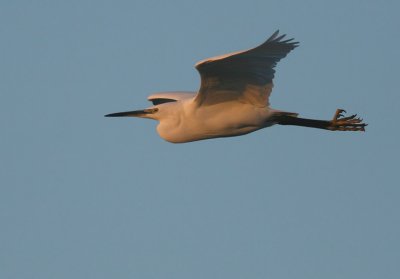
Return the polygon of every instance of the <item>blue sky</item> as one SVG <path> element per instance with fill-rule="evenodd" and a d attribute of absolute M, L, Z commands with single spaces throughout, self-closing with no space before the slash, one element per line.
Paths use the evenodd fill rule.
<path fill-rule="evenodd" d="M 3 129 L 0 142 L 0 278 L 32 278 L 287 278 L 399 278 L 400 240 L 398 159 L 399 155 L 398 107 L 400 99 L 398 91 L 399 35 L 398 1 L 106 1 L 4 1 L 0 5 L 1 62 L 0 67 L 0 122 Z M 102 116 L 107 113 L 147 107 L 146 97 L 153 92 L 173 90 L 198 90 L 199 76 L 193 66 L 200 59 L 257 46 L 277 29 L 298 41 L 301 45 L 278 64 L 271 104 L 274 108 L 298 112 L 304 117 L 329 119 L 337 108 L 344 108 L 363 117 L 369 125 L 366 133 L 344 133 L 294 127 L 273 127 L 244 136 L 176 145 L 165 142 L 156 134 L 154 121 L 138 119 L 109 119 Z"/>

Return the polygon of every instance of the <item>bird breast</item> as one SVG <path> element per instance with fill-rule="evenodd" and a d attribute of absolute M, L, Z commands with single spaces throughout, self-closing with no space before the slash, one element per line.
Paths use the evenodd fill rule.
<path fill-rule="evenodd" d="M 227 102 L 201 107 L 196 107 L 194 103 L 189 100 L 185 100 L 165 105 L 164 113 L 160 119 L 157 128 L 158 133 L 164 140 L 175 143 L 180 143 L 212 138 L 222 137 L 243 135 L 268 126 L 268 120 L 272 114 L 271 110 L 267 107 L 261 108 L 255 107 L 251 105 L 238 102 Z"/>

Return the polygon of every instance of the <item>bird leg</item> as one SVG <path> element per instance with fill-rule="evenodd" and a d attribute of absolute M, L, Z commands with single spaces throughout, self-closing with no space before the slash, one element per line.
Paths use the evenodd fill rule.
<path fill-rule="evenodd" d="M 364 131 L 367 124 L 363 123 L 363 119 L 359 118 L 356 114 L 346 117 L 344 117 L 345 110 L 341 109 L 337 109 L 332 120 L 320 120 L 300 118 L 296 117 L 292 115 L 285 115 L 279 114 L 276 116 L 276 120 L 277 124 L 284 125 L 291 125 L 309 127 L 314 128 L 325 129 L 333 131 Z"/>
<path fill-rule="evenodd" d="M 326 127 L 328 130 L 337 131 L 335 130 L 342 131 L 365 131 L 365 127 L 368 124 L 362 123 L 363 119 L 358 117 L 357 118 L 357 114 L 354 114 L 350 116 L 346 117 L 342 114 L 347 112 L 346 111 L 342 109 L 337 109 L 332 120 L 330 121 L 330 125 Z"/>

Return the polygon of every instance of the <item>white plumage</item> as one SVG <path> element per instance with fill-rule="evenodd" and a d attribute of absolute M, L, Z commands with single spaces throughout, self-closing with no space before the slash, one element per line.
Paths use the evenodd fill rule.
<path fill-rule="evenodd" d="M 272 109 L 269 105 L 269 97 L 272 91 L 275 65 L 299 44 L 292 39 L 284 40 L 285 35 L 278 36 L 277 30 L 267 41 L 255 48 L 214 57 L 198 62 L 195 66 L 201 76 L 201 85 L 198 92 L 162 92 L 154 94 L 148 97 L 149 101 L 153 102 L 153 106 L 147 109 L 115 113 L 106 115 L 108 117 L 130 116 L 154 119 L 160 121 L 157 130 L 162 139 L 175 143 L 180 143 L 212 138 L 237 136 L 249 133 L 275 124 L 303 126 L 330 130 L 349 131 L 364 131 L 366 124 L 362 123 L 362 119 L 358 118 L 354 115 L 343 117 L 344 110 L 338 109 L 332 120 L 319 120 L 299 118 L 297 113 L 288 112 Z"/>

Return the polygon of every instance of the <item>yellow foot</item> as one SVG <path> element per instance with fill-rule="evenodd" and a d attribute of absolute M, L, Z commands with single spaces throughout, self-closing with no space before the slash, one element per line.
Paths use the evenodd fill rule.
<path fill-rule="evenodd" d="M 337 109 L 333 118 L 330 122 L 330 125 L 326 128 L 333 131 L 365 131 L 365 127 L 369 124 L 362 123 L 363 119 L 359 118 L 356 114 L 346 117 L 342 114 L 347 112 L 346 111 L 342 109 Z"/>

